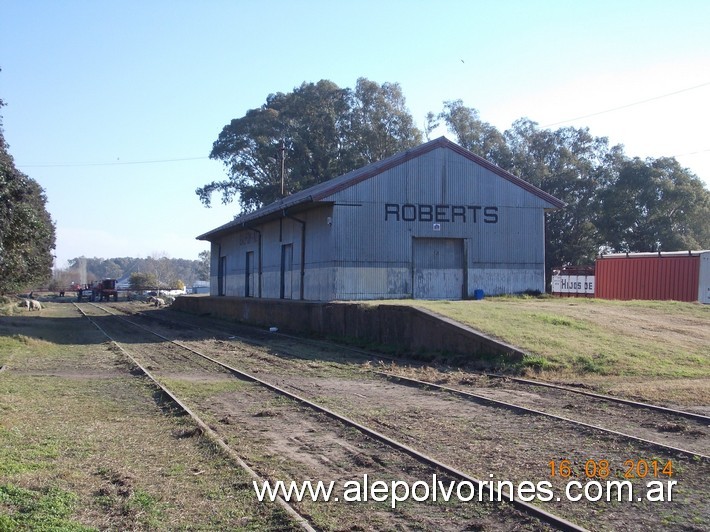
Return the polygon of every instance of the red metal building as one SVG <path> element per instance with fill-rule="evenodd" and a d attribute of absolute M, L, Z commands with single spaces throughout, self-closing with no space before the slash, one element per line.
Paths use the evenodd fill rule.
<path fill-rule="evenodd" d="M 631 299 L 693 301 L 710 304 L 710 250 L 700 251 L 617 254 L 603 255 L 597 258 L 595 273 L 595 297 L 606 299 L 631 300 Z"/>

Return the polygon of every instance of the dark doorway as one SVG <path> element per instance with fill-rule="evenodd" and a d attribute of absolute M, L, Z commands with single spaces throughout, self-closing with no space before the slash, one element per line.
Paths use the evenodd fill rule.
<path fill-rule="evenodd" d="M 250 251 L 246 252 L 245 267 L 245 297 L 254 297 L 254 251 Z"/>
<path fill-rule="evenodd" d="M 218 272 L 218 295 L 223 297 L 226 293 L 226 256 L 219 257 Z"/>
<path fill-rule="evenodd" d="M 293 257 L 293 244 L 283 244 L 281 251 L 281 273 L 280 294 L 280 298 L 285 299 L 292 299 L 292 279 Z"/>

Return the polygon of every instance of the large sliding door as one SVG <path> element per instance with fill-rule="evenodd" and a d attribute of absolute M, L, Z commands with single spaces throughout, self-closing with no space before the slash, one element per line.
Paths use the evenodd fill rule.
<path fill-rule="evenodd" d="M 460 299 L 464 297 L 465 273 L 465 262 L 464 243 L 463 239 L 443 238 L 412 238 L 412 250 L 413 298 L 418 299 Z"/>

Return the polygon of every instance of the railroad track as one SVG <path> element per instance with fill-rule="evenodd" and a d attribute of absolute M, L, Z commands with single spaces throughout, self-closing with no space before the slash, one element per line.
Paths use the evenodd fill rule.
<path fill-rule="evenodd" d="M 692 459 L 699 459 L 706 462 L 710 462 L 710 456 L 694 451 L 624 433 L 610 428 L 584 422 L 532 408 L 526 407 L 508 402 L 490 398 L 490 397 L 461 389 L 403 376 L 394 373 L 377 371 L 376 374 L 390 380 L 397 381 L 422 388 L 431 389 L 453 394 L 465 399 L 513 410 L 551 418 L 582 427 L 618 436 L 647 445 L 652 448 L 661 450 L 688 457 Z M 710 425 L 710 419 L 704 416 L 694 415 L 692 419 L 703 422 L 705 427 Z M 676 415 L 683 416 L 687 412 L 680 412 Z M 635 408 L 641 408 L 637 404 Z M 677 412 L 670 411 L 674 414 Z M 668 413 L 667 409 L 664 413 Z"/>
<path fill-rule="evenodd" d="M 282 342 L 296 339 L 281 336 L 278 341 L 273 333 L 262 333 L 256 338 L 243 332 L 238 336 L 234 334 L 231 324 L 228 331 L 222 328 L 206 330 L 202 328 L 201 337 L 223 335 L 226 340 L 220 341 L 213 351 L 215 356 L 239 361 L 240 365 L 251 365 L 263 378 L 267 378 L 271 381 L 279 381 L 279 387 L 283 389 L 295 390 L 306 399 L 316 397 L 324 394 L 323 390 L 312 391 L 312 386 L 319 386 L 321 373 L 309 382 L 305 379 L 298 380 L 293 378 L 294 374 L 303 373 L 303 365 L 298 366 L 299 361 L 293 360 L 299 357 L 312 362 L 322 358 L 328 361 L 332 358 L 328 352 L 324 351 L 317 354 L 304 356 L 302 351 Z M 606 431 L 610 436 L 602 441 L 596 441 L 600 437 L 596 434 L 602 427 L 581 426 L 580 430 L 591 435 L 598 446 L 615 448 L 624 446 L 630 450 L 622 452 L 638 454 L 629 456 L 657 456 L 655 454 L 642 455 L 637 453 L 649 453 L 664 452 L 658 456 L 684 458 L 677 462 L 686 472 L 690 470 L 697 477 L 703 477 L 702 471 L 707 471 L 707 461 L 703 453 L 665 446 L 657 442 L 644 441 L 637 438 L 634 445 L 627 443 L 627 435 L 613 431 Z M 436 438 L 425 442 L 421 434 L 407 433 L 395 416 L 381 419 L 371 419 L 357 411 L 351 409 L 349 414 L 362 424 L 377 425 L 381 434 L 388 438 L 407 442 L 410 447 L 419 447 L 436 448 Z M 440 389 L 436 390 L 435 383 L 421 382 L 416 385 L 422 387 L 432 399 L 437 395 L 452 395 L 453 391 Z M 338 390 L 338 394 L 326 397 L 329 406 L 335 404 L 338 411 L 349 413 L 346 405 L 337 403 L 343 390 Z M 375 402 L 376 398 L 368 390 L 367 385 L 353 393 L 365 400 Z M 246 340 L 252 345 L 261 348 L 243 357 L 243 347 L 234 347 Z M 548 431 L 551 436 L 560 430 L 559 423 L 569 424 L 571 420 L 557 418 Z M 189 330 L 194 330 L 195 325 L 183 323 L 179 328 L 179 334 L 190 338 Z M 481 466 L 476 467 L 463 460 L 455 470 L 481 470 Z M 315 349 L 325 349 L 326 342 L 307 342 Z M 368 354 L 359 350 L 352 354 L 360 360 L 367 360 Z M 450 463 L 446 455 L 442 458 L 434 452 L 433 461 L 440 463 L 445 462 Z M 698 478 L 691 482 L 690 491 L 698 490 Z M 525 417 L 522 424 L 538 424 L 542 423 Z M 488 407 L 500 408 L 505 405 L 495 405 L 493 401 L 488 401 Z M 464 455 L 476 453 L 462 448 L 459 453 Z M 174 334 L 175 325 L 168 325 L 168 334 Z M 533 412 L 528 414 L 538 417 L 546 413 Z M 594 523 L 594 518 L 587 517 L 587 523 Z M 457 394 L 455 398 L 463 400 L 463 394 Z M 564 448 L 562 443 L 552 447 Z M 234 357 L 229 353 L 230 349 L 235 352 Z M 263 349 L 264 345 L 269 346 L 268 350 Z M 466 398 L 464 402 L 470 402 L 470 398 Z M 487 402 L 480 398 L 478 402 Z M 594 401 L 602 400 L 594 397 Z M 432 427 L 432 433 L 437 431 Z M 552 416 L 545 415 L 553 420 Z M 388 375 L 388 379 L 394 378 Z"/>
<path fill-rule="evenodd" d="M 390 356 L 376 352 L 326 340 L 301 337 L 279 331 L 275 332 L 267 332 L 257 327 L 243 324 L 228 323 L 226 327 L 213 324 L 209 327 L 195 325 L 194 321 L 189 321 L 178 319 L 174 315 L 169 319 L 154 316 L 139 311 L 138 313 L 158 321 L 169 321 L 212 333 L 226 336 L 256 345 L 264 345 L 273 343 L 274 338 L 286 339 L 310 344 L 317 348 L 322 347 L 340 350 L 341 354 L 349 353 L 353 357 L 393 363 L 403 363 L 415 367 L 428 365 L 419 361 L 400 356 Z M 515 382 L 523 385 L 543 387 L 559 390 L 607 401 L 618 403 L 645 409 L 654 410 L 704 422 L 710 421 L 710 416 L 669 407 L 630 400 L 616 396 L 594 392 L 570 385 L 562 385 L 544 381 L 486 372 L 471 372 L 486 378 Z M 120 305 L 111 307 L 126 314 L 136 314 L 135 310 L 127 312 Z M 235 334 L 233 329 L 237 326 L 241 329 L 242 334 Z"/>
<path fill-rule="evenodd" d="M 491 386 L 452 386 L 406 375 L 401 371 L 381 371 L 373 370 L 373 374 L 393 381 L 454 394 L 465 399 L 554 419 L 615 435 L 642 443 L 654 448 L 710 462 L 710 416 L 656 405 L 632 401 L 626 399 L 528 379 L 488 374 L 481 374 L 484 380 L 499 381 L 494 387 L 494 393 L 490 393 Z M 396 359 L 354 348 L 339 346 L 320 340 L 302 339 L 283 333 L 268 333 L 254 329 L 250 335 L 236 335 L 227 331 L 210 328 L 208 332 L 260 346 L 275 345 L 274 338 L 278 338 L 307 343 L 316 347 L 328 347 L 346 351 L 359 359 L 384 360 L 392 361 Z M 532 406 L 516 403 L 516 390 L 505 387 L 507 382 L 554 391 L 557 396 L 553 401 L 563 405 L 564 415 L 556 408 L 545 409 L 545 404 Z M 592 399 L 597 405 L 595 416 L 614 426 L 605 426 L 603 421 L 589 421 L 590 412 L 580 410 L 589 406 L 587 400 L 575 401 L 576 396 Z M 279 348 L 292 357 L 306 359 L 311 359 L 289 351 L 286 346 Z M 626 407 L 636 410 L 634 415 L 627 414 Z M 540 394 L 536 392 L 534 399 L 537 403 L 540 399 Z M 509 396 L 504 399 L 498 398 L 507 391 Z M 683 433 L 691 434 L 683 439 Z"/>
<path fill-rule="evenodd" d="M 602 400 L 626 405 L 641 409 L 647 409 L 670 414 L 676 416 L 694 420 L 710 425 L 710 416 L 668 407 L 636 401 L 629 400 L 624 398 L 601 394 L 578 388 L 529 379 L 490 373 L 484 375 L 489 378 L 505 380 L 529 386 L 535 386 L 548 388 Z"/>
<path fill-rule="evenodd" d="M 230 448 L 222 438 L 175 394 L 162 383 L 144 366 L 115 340 L 112 336 L 77 304 L 73 303 L 82 316 L 86 318 L 120 350 L 122 354 L 128 358 L 138 371 L 152 381 L 155 386 L 181 411 L 190 416 L 202 432 L 224 453 L 257 482 L 262 482 L 263 478 L 256 473 L 234 450 Z M 275 501 L 298 526 L 308 532 L 316 532 L 305 517 L 300 514 L 287 502 L 280 495 Z M 97 305 L 93 305 L 98 308 L 104 308 Z"/>
<path fill-rule="evenodd" d="M 91 303 L 91 305 L 127 323 L 201 358 L 241 379 L 255 383 L 268 390 L 296 402 L 358 431 L 362 434 L 408 456 L 446 478 L 467 482 L 475 486 L 481 486 L 483 481 L 439 461 L 373 429 L 315 402 L 300 396 L 275 384 L 215 359 L 181 342 L 167 337 L 145 326 L 113 313 L 103 306 Z M 105 335 L 112 340 L 141 372 L 149 378 L 182 410 L 192 417 L 201 430 L 253 477 L 261 482 L 261 477 L 204 421 L 157 376 L 149 369 L 149 365 L 143 364 L 119 344 L 96 320 L 77 305 L 78 310 L 93 323 Z M 578 531 L 586 529 L 561 517 L 514 497 L 509 503 L 520 512 L 534 517 L 558 530 L 571 530 Z M 281 498 L 280 503 L 302 528 L 313 530 L 305 517 Z M 489 489 L 497 500 L 508 500 L 491 485 Z M 151 356 L 151 364 L 159 364 L 159 357 Z"/>

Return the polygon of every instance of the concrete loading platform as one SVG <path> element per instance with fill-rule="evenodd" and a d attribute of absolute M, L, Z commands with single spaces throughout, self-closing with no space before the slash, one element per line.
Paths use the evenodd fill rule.
<path fill-rule="evenodd" d="M 452 320 L 415 306 L 386 304 L 369 304 L 342 302 L 323 302 L 205 296 L 182 296 L 175 299 L 172 309 L 197 315 L 205 315 L 264 328 L 277 327 L 280 331 L 309 336 L 338 339 L 360 345 L 381 346 L 402 354 L 442 354 L 469 357 L 473 360 L 495 359 L 500 362 L 512 364 L 521 362 L 526 354 L 517 348 L 499 341 Z"/>

